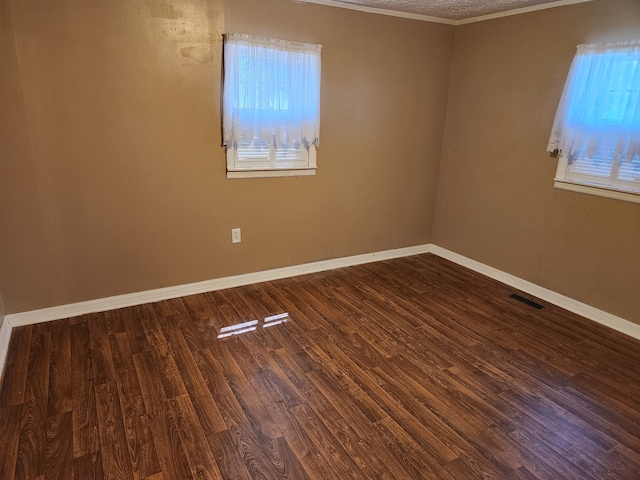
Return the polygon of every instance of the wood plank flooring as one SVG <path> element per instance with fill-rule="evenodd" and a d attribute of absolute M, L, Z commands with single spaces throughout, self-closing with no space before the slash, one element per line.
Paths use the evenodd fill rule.
<path fill-rule="evenodd" d="M 640 343 L 551 305 L 539 311 L 510 297 L 514 290 L 434 256 L 420 255 L 68 319 L 13 330 L 5 378 L 0 389 L 0 479 L 136 479 L 159 480 L 188 479 L 636 479 L 640 478 Z"/>

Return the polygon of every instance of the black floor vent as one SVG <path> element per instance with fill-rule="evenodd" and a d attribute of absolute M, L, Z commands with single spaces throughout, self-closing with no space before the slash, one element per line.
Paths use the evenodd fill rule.
<path fill-rule="evenodd" d="M 533 301 L 523 297 L 517 294 L 511 294 L 510 297 L 523 303 L 529 306 L 539 310 L 544 308 L 544 306 L 537 303 Z"/>

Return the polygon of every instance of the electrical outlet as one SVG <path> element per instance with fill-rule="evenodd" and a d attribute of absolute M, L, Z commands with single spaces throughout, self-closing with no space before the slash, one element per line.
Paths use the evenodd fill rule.
<path fill-rule="evenodd" d="M 239 228 L 233 228 L 232 231 L 232 243 L 240 243 L 241 241 L 241 229 Z"/>

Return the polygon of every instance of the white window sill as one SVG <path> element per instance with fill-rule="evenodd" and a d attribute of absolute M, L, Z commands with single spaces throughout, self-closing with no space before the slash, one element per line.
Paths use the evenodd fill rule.
<path fill-rule="evenodd" d="M 640 203 L 640 193 L 631 192 L 594 185 L 588 185 L 572 182 L 565 179 L 560 179 L 556 178 L 554 181 L 554 187 L 558 189 L 587 194 L 635 203 Z"/>
<path fill-rule="evenodd" d="M 227 170 L 227 179 L 248 178 L 264 178 L 283 177 L 306 176 L 312 176 L 316 174 L 316 167 L 311 167 L 307 168 L 280 169 L 260 170 Z"/>

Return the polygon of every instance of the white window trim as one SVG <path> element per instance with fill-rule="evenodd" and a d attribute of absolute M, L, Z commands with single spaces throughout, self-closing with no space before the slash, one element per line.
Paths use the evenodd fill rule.
<path fill-rule="evenodd" d="M 592 185 L 586 180 L 576 181 L 567 179 L 566 176 L 568 164 L 568 158 L 560 153 L 556 175 L 554 182 L 554 188 L 574 192 L 593 195 L 612 199 L 625 201 L 640 204 L 640 193 L 633 191 L 625 191 L 621 186 L 610 187 L 593 183 Z"/>
<path fill-rule="evenodd" d="M 254 166 L 247 166 L 247 168 L 238 168 L 237 155 L 237 149 L 233 147 L 226 147 L 227 169 L 227 179 L 250 178 L 265 178 L 303 176 L 314 176 L 317 170 L 316 157 L 316 149 L 314 145 L 310 145 L 307 152 L 308 161 L 306 166 L 290 166 L 278 167 L 273 165 L 269 166 L 264 169 L 257 168 Z"/>
<path fill-rule="evenodd" d="M 302 43 L 227 32 L 224 40 L 223 119 L 223 143 L 226 147 L 227 169 L 227 178 L 240 178 L 305 176 L 316 175 L 316 148 L 319 143 L 319 113 L 321 70 L 320 45 Z"/>

